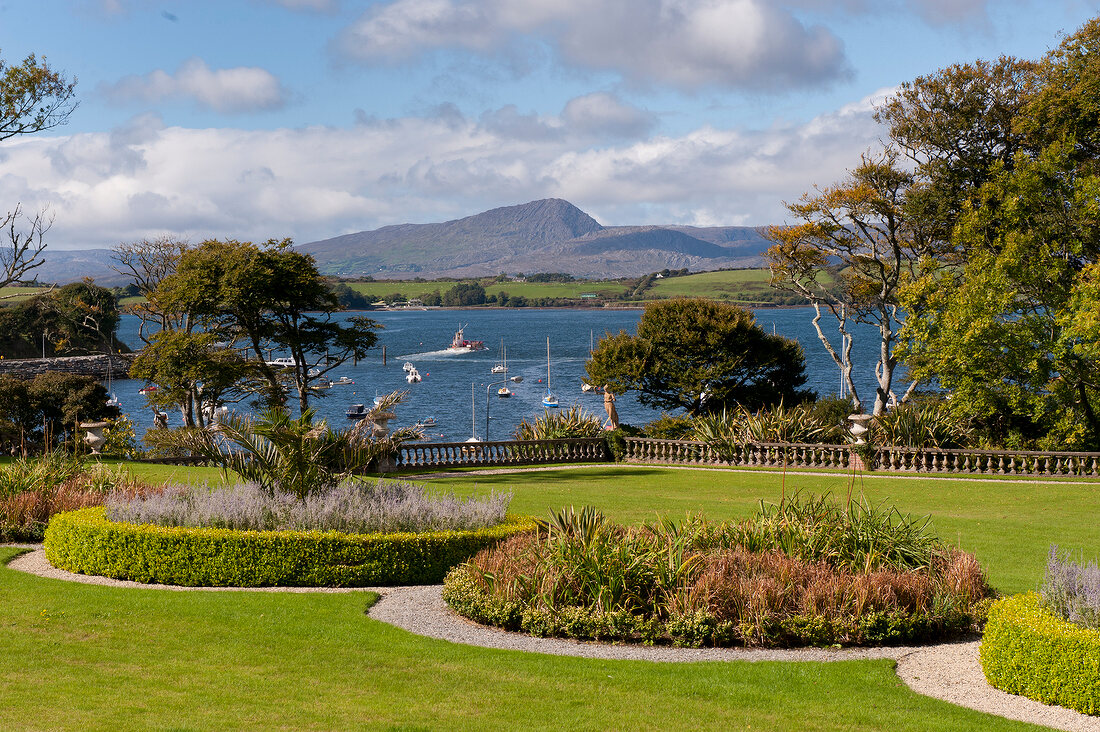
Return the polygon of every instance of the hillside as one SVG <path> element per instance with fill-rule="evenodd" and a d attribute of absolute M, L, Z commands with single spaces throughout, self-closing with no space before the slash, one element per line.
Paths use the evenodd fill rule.
<path fill-rule="evenodd" d="M 770 245 L 754 227 L 628 226 L 605 227 L 575 205 L 560 199 L 546 199 L 515 206 L 501 207 L 453 221 L 424 224 L 400 224 L 302 244 L 297 249 L 314 256 L 322 273 L 344 277 L 372 276 L 378 279 L 395 279 L 484 276 L 505 273 L 564 272 L 587 279 L 613 279 L 638 276 L 668 268 L 698 271 L 764 266 L 761 254 Z M 46 248 L 44 265 L 35 271 L 40 281 L 66 283 L 89 276 L 102 286 L 126 285 L 127 279 L 111 268 L 110 249 L 58 250 Z"/>
<path fill-rule="evenodd" d="M 619 226 L 606 228 L 574 205 L 560 199 L 546 199 L 520 205 L 499 208 L 450 222 L 390 226 L 300 245 L 300 250 L 314 255 L 323 273 L 348 277 L 369 275 L 389 279 L 419 276 L 424 278 L 481 276 L 500 273 L 559 271 L 587 278 L 612 278 L 636 276 L 667 268 L 701 270 L 762 265 L 761 254 L 770 244 L 752 227 Z"/>

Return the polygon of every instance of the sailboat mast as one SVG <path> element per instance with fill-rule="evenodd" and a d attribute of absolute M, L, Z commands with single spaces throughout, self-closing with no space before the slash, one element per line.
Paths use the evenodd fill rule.
<path fill-rule="evenodd" d="M 551 394 L 550 360 L 550 348 L 549 337 L 547 337 L 547 393 Z"/>

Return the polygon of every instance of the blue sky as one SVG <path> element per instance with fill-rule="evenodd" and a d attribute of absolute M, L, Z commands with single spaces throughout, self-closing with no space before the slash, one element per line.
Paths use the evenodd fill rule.
<path fill-rule="evenodd" d="M 65 128 L 0 143 L 0 197 L 7 209 L 48 207 L 55 220 L 48 241 L 56 248 L 96 248 L 168 234 L 195 241 L 217 236 L 251 240 L 291 237 L 300 243 L 395 223 L 440 221 L 540 198 L 564 197 L 606 224 L 762 225 L 784 221 L 783 202 L 841 178 L 884 134 L 871 118 L 874 104 L 902 82 L 954 63 L 1007 54 L 1036 59 L 1097 12 L 1095 3 L 1019 0 L 244 0 L 153 2 L 134 0 L 0 0 L 0 57 L 11 63 L 33 52 L 76 79 L 80 105 Z"/>

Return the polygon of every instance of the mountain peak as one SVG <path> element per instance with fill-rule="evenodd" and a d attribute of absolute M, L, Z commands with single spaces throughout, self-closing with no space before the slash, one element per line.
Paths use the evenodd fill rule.
<path fill-rule="evenodd" d="M 567 201 L 555 198 L 532 201 L 524 204 L 496 208 L 447 224 L 463 224 L 479 227 L 486 235 L 506 238 L 519 237 L 527 242 L 543 244 L 563 241 L 599 231 L 604 228 L 588 214 Z"/>

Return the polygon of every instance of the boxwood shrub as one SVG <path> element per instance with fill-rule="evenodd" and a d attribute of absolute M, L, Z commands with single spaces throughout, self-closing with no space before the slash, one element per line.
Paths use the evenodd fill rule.
<path fill-rule="evenodd" d="M 45 552 L 53 566 L 75 572 L 141 582 L 190 586 L 353 586 L 439 584 L 449 569 L 502 538 L 533 529 L 531 519 L 510 516 L 504 524 L 476 531 L 379 534 L 350 534 L 334 532 L 256 531 L 160 526 L 114 522 L 105 519 L 103 508 L 91 508 L 55 515 L 45 533 Z"/>
<path fill-rule="evenodd" d="M 1042 606 L 1041 596 L 1033 592 L 1004 599 L 992 604 L 981 644 L 980 654 L 983 671 L 990 684 L 999 689 L 1050 704 L 1062 706 L 1091 715 L 1100 715 L 1100 632 L 1080 627 L 1065 620 Z"/>

